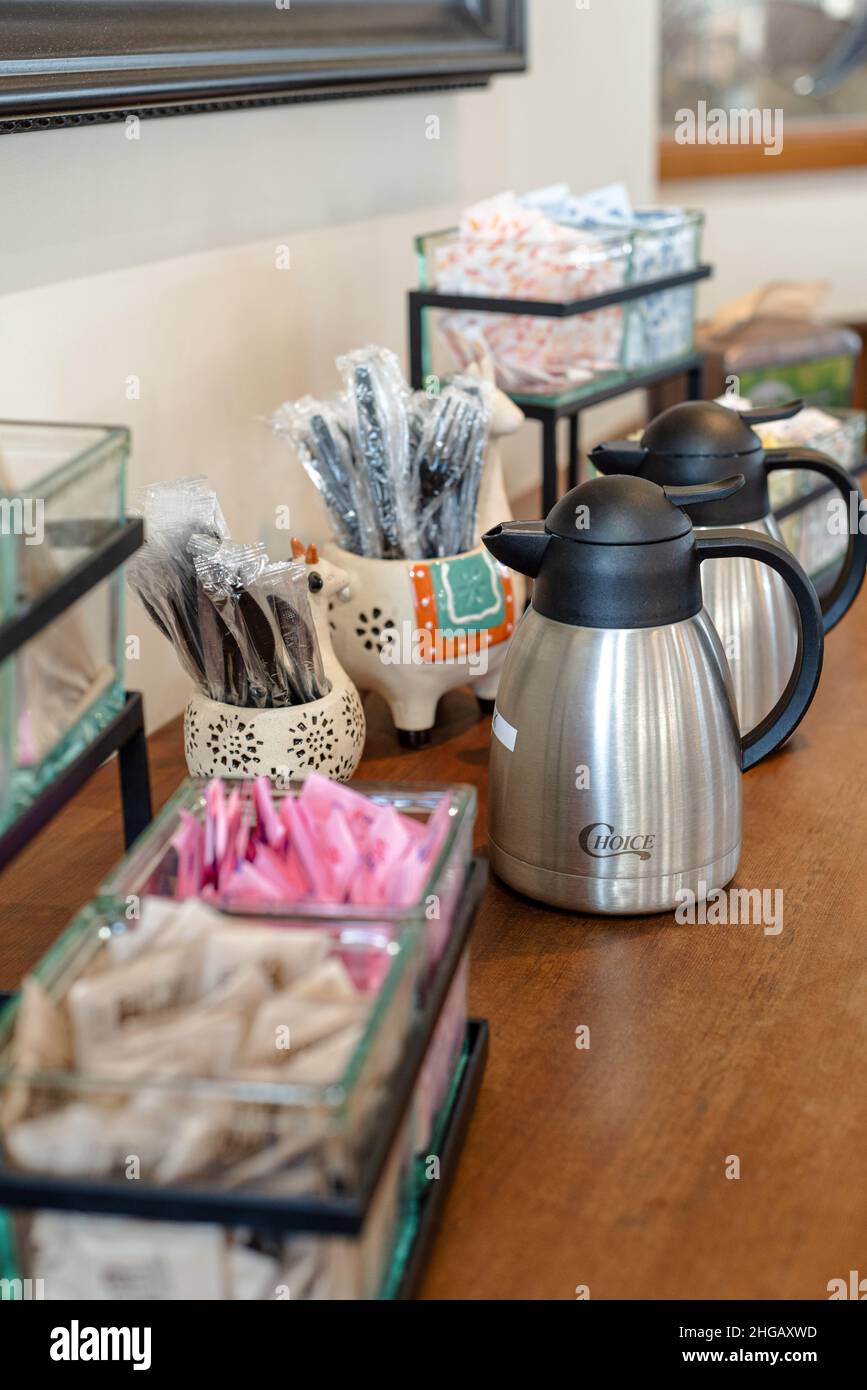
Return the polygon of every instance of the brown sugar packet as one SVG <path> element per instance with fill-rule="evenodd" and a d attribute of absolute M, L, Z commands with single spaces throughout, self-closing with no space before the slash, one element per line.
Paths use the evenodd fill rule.
<path fill-rule="evenodd" d="M 95 1067 L 101 1075 L 121 1078 L 183 1076 L 217 1077 L 228 1075 L 242 1048 L 250 1023 L 270 992 L 269 980 L 259 965 L 247 965 L 235 972 L 208 996 L 190 1005 L 133 1021 L 117 1031 Z"/>
<path fill-rule="evenodd" d="M 276 989 L 284 988 L 316 967 L 332 949 L 332 942 L 325 931 L 291 927 L 262 927 L 252 923 L 248 925 L 216 927 L 204 940 L 199 986 L 200 993 L 205 994 L 216 987 L 230 974 L 244 964 L 260 964 Z"/>
<path fill-rule="evenodd" d="M 13 1080 L 4 1088 L 0 1105 L 0 1126 L 10 1127 L 23 1117 L 35 1100 L 35 1095 L 26 1078 L 29 1073 L 68 1068 L 72 1061 L 72 1042 L 66 1013 L 55 1003 L 35 976 L 27 976 L 23 983 L 9 1053 L 9 1068 L 13 1075 L 20 1075 L 20 1080 Z"/>
<path fill-rule="evenodd" d="M 89 1064 L 90 1070 L 102 1077 L 130 1084 L 139 1080 L 220 1077 L 229 1074 L 243 1046 L 248 1024 L 243 1015 L 232 1010 L 214 1011 L 191 1016 L 187 1011 L 179 1010 L 158 1023 L 121 1031 L 108 1040 Z"/>
<path fill-rule="evenodd" d="M 140 900 L 138 918 L 125 923 L 124 931 L 113 931 L 107 942 L 107 967 L 114 968 L 130 963 L 144 951 L 152 949 L 170 924 L 175 921 L 180 906 L 173 900 L 149 895 Z"/>
<path fill-rule="evenodd" d="M 322 1041 L 311 1045 L 294 1054 L 290 1051 L 281 1071 L 282 1079 L 288 1082 L 316 1086 L 325 1086 L 341 1080 L 363 1035 L 363 1027 L 357 1023 L 353 1023 Z"/>
<path fill-rule="evenodd" d="M 160 1159 L 177 1115 L 155 1110 L 132 1115 L 128 1107 L 113 1110 L 89 1101 L 76 1101 L 12 1126 L 6 1131 L 6 1148 L 13 1162 L 21 1168 L 66 1177 L 123 1175 L 130 1156 L 139 1160 L 142 1176 L 152 1173 Z"/>
<path fill-rule="evenodd" d="M 199 1103 L 195 1110 L 189 1111 L 182 1124 L 178 1126 L 156 1167 L 154 1177 L 157 1182 L 169 1184 L 205 1175 L 210 1179 L 215 1172 L 221 1172 L 249 1156 L 255 1148 L 255 1137 L 235 1124 L 236 1108 L 232 1102 L 215 1103 Z"/>
<path fill-rule="evenodd" d="M 187 1100 L 154 1091 L 144 1104 L 141 1096 L 114 1111 L 89 1101 L 77 1101 L 11 1127 L 6 1136 L 8 1154 L 17 1167 L 61 1177 L 129 1177 L 131 1163 L 136 1163 L 135 1175 L 145 1180 L 168 1183 L 189 1180 L 217 1169 L 230 1168 L 256 1151 L 256 1136 L 235 1127 L 235 1106 L 220 1098 L 200 1097 L 194 1109 Z"/>
<path fill-rule="evenodd" d="M 359 995 L 346 967 L 338 955 L 330 955 L 314 968 L 293 983 L 291 987 L 293 996 L 297 999 L 307 999 L 319 1002 L 350 1003 L 364 997 Z"/>
<path fill-rule="evenodd" d="M 324 1177 L 321 1163 L 317 1160 L 316 1147 L 324 1138 L 326 1125 L 324 1116 L 299 1117 L 293 1133 L 276 1136 L 247 1158 L 230 1169 L 221 1181 L 221 1185 L 231 1190 L 254 1185 L 259 1191 L 283 1195 L 320 1195 L 324 1189 Z"/>
<path fill-rule="evenodd" d="M 127 1021 L 175 1008 L 196 998 L 199 992 L 200 952 L 196 946 L 163 951 L 146 952 L 131 962 L 116 969 L 102 972 L 93 977 L 82 977 L 71 986 L 67 997 L 73 1033 L 76 1063 L 87 1067 L 97 1064 L 113 1036 Z"/>
<path fill-rule="evenodd" d="M 242 1064 L 252 1065 L 284 1062 L 287 1058 L 312 1044 L 321 1042 L 348 1027 L 362 1023 L 370 1011 L 370 1003 L 363 998 L 332 1003 L 300 998 L 291 989 L 272 995 L 261 1004 L 250 1026 L 241 1057 Z"/>
<path fill-rule="evenodd" d="M 31 1240 L 33 1267 L 44 1274 L 46 1295 L 52 1299 L 76 1301 L 161 1301 L 194 1300 L 222 1301 L 230 1297 L 225 1228 L 217 1225 L 152 1221 L 127 1217 L 83 1215 L 43 1211 L 33 1217 Z"/>

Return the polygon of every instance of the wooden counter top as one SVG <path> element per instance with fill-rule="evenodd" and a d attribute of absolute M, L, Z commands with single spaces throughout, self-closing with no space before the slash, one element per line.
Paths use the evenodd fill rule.
<path fill-rule="evenodd" d="M 744 851 L 736 882 L 743 887 L 784 890 L 784 924 L 780 935 L 765 935 L 762 926 L 677 926 L 672 916 L 630 920 L 578 918 L 537 907 L 492 881 L 476 927 L 471 1010 L 491 1022 L 489 1066 L 422 1292 L 428 1298 L 573 1299 L 577 1285 L 589 1285 L 592 1298 L 825 1298 L 829 1279 L 867 1272 L 867 763 L 861 736 L 867 725 L 867 599 L 863 598 L 828 640 L 820 694 L 788 748 L 744 778 Z M 0 878 L 0 987 L 13 988 L 122 852 L 116 772 L 108 766 Z M 380 702 L 367 702 L 371 729 L 361 777 L 472 782 L 479 791 L 478 845 L 484 845 L 489 720 L 478 720 L 474 699 L 460 691 L 443 701 L 433 747 L 415 754 L 399 751 Z M 184 774 L 179 721 L 149 740 L 155 806 L 162 804 Z M 576 1028 L 590 1028 L 590 1050 L 576 1049 Z M 727 1159 L 739 1157 L 741 1178 L 726 1179 Z"/>

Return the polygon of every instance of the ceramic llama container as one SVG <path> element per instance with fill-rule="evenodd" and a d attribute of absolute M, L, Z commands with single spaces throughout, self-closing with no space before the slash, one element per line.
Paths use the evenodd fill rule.
<path fill-rule="evenodd" d="M 502 462 L 497 441 L 518 431 L 525 420 L 524 412 L 497 386 L 494 363 L 489 353 L 485 354 L 468 369 L 470 375 L 476 375 L 488 382 L 492 389 L 492 412 L 490 436 L 480 488 L 478 510 L 478 529 L 481 536 L 503 520 L 512 520 L 513 516 L 504 481 Z M 520 617 L 525 608 L 528 586 L 525 576 L 515 571 L 509 570 L 516 615 Z M 492 710 L 496 691 L 496 684 L 489 702 Z M 489 703 L 480 697 L 483 708 Z"/>
<path fill-rule="evenodd" d="M 478 376 L 492 387 L 492 413 L 489 441 L 479 494 L 478 515 L 478 527 L 480 535 L 491 529 L 502 521 L 513 518 L 504 482 L 502 463 L 497 440 L 517 432 L 525 420 L 524 412 L 496 385 L 494 363 L 489 354 L 485 354 L 467 369 L 467 374 Z M 521 601 L 519 611 L 523 611 L 526 588 L 525 577 L 512 571 L 517 600 Z"/>
<path fill-rule="evenodd" d="M 428 743 L 440 696 L 454 688 L 471 683 L 480 702 L 493 702 L 507 648 L 517 618 L 511 573 L 479 546 L 458 556 L 426 560 L 388 560 L 354 555 L 330 543 L 324 548 L 328 558 L 350 576 L 351 599 L 346 606 L 332 600 L 331 617 L 336 654 L 361 691 L 376 690 L 388 702 L 401 744 L 412 748 Z"/>
<path fill-rule="evenodd" d="M 305 551 L 300 542 L 293 540 L 293 554 L 306 560 L 312 612 L 326 679 L 331 689 L 319 700 L 279 709 L 244 708 L 213 701 L 197 690 L 189 699 L 184 716 L 184 740 L 187 765 L 191 776 L 250 777 L 263 774 L 280 781 L 301 780 L 314 770 L 343 783 L 351 778 L 360 760 L 365 740 L 365 716 L 356 688 L 337 659 L 332 644 L 329 611 L 350 603 L 349 574 L 319 557 L 313 545 Z"/>
<path fill-rule="evenodd" d="M 337 656 L 361 690 L 375 690 L 386 699 L 403 746 L 421 746 L 429 740 L 439 698 L 449 690 L 471 683 L 482 710 L 492 711 L 509 639 L 526 603 L 526 578 L 497 563 L 481 545 L 465 554 L 427 561 L 389 560 L 355 555 L 330 542 L 324 549 L 330 559 L 350 576 L 351 600 L 346 607 L 332 601 L 330 617 Z M 496 440 L 520 429 L 525 415 L 494 383 L 493 363 L 487 357 L 469 370 L 493 386 L 490 436 L 479 493 L 478 534 L 511 517 Z"/>

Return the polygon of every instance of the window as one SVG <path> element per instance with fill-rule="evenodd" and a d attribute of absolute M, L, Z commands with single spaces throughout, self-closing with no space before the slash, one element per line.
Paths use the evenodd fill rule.
<path fill-rule="evenodd" d="M 661 0 L 660 171 L 663 178 L 702 177 L 749 172 L 771 173 L 796 169 L 837 167 L 867 163 L 867 0 Z"/>

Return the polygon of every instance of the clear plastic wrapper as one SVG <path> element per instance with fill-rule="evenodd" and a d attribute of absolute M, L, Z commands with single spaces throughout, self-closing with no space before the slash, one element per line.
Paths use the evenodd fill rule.
<path fill-rule="evenodd" d="M 263 544 L 245 545 L 231 541 L 215 495 L 201 478 L 154 485 L 143 494 L 148 540 L 129 565 L 129 580 L 156 626 L 172 643 L 183 666 L 200 689 L 215 701 L 248 708 L 280 708 L 319 699 L 328 691 L 310 606 L 305 565 L 291 562 L 270 563 Z"/>
<path fill-rule="evenodd" d="M 326 682 L 319 645 L 315 635 L 307 581 L 307 568 L 304 563 L 279 562 L 266 566 L 253 589 L 257 597 L 270 613 L 283 645 L 283 653 L 288 665 L 288 678 L 297 697 L 292 703 L 301 703 L 321 698 L 326 692 Z"/>
<path fill-rule="evenodd" d="M 176 568 L 167 562 L 166 554 L 145 544 L 129 561 L 127 567 L 127 580 L 153 622 L 174 647 L 180 663 L 196 684 L 201 686 L 205 684 L 204 662 L 198 634 L 198 624 L 181 595 L 181 583 Z"/>
<path fill-rule="evenodd" d="M 395 355 L 386 349 L 368 346 L 338 358 L 336 365 L 343 378 L 349 407 L 349 416 L 361 463 L 372 499 L 380 533 L 380 554 L 385 558 L 400 558 L 417 554 L 417 513 L 409 451 L 407 408 L 410 393 Z"/>
<path fill-rule="evenodd" d="M 245 661 L 237 640 L 221 614 L 208 587 L 207 562 L 218 548 L 215 543 L 202 537 L 193 537 L 189 546 L 196 559 L 199 631 L 204 668 L 204 684 L 210 699 L 244 707 L 250 704 L 249 678 Z"/>
<path fill-rule="evenodd" d="M 472 376 L 457 378 L 436 395 L 409 391 L 394 353 L 369 346 L 337 359 L 345 394 L 331 402 L 316 402 L 309 397 L 282 406 L 273 417 L 275 432 L 289 437 L 328 507 L 337 540 L 345 550 L 377 558 L 432 558 L 461 553 L 476 546 L 478 498 L 491 413 L 488 386 Z"/>
<path fill-rule="evenodd" d="M 268 687 L 267 673 L 255 647 L 251 648 L 250 637 L 244 616 L 239 610 L 239 599 L 244 590 L 237 567 L 244 555 L 251 555 L 244 548 L 224 544 L 217 548 L 196 554 L 195 565 L 199 599 L 199 624 L 208 693 L 213 698 L 226 703 L 238 703 L 229 697 L 233 689 L 245 695 L 244 705 L 262 707 L 266 703 Z M 259 547 L 259 566 L 266 564 L 264 550 Z M 250 577 L 257 572 L 254 564 L 247 570 Z M 198 538 L 194 538 L 190 547 L 196 551 Z M 245 672 L 241 678 L 239 667 Z"/>
<path fill-rule="evenodd" d="M 410 443 L 419 489 L 419 530 L 424 557 L 440 557 L 461 552 L 472 547 L 475 542 L 477 504 L 490 417 L 486 401 L 487 385 L 466 377 L 455 381 L 436 396 L 429 397 L 423 392 L 414 393 L 410 408 Z"/>
<path fill-rule="evenodd" d="M 337 538 L 342 547 L 354 553 L 380 555 L 379 533 L 373 518 L 373 512 L 363 481 L 358 475 L 357 462 L 349 431 L 348 413 L 345 402 L 321 402 L 307 396 L 295 403 L 286 402 L 275 414 L 273 424 L 277 433 L 289 438 L 295 446 L 306 472 L 322 496 L 331 516 Z"/>
<path fill-rule="evenodd" d="M 182 664 L 199 686 L 206 689 L 206 677 L 198 620 L 199 599 L 194 557 L 189 548 L 192 537 L 199 534 L 217 544 L 227 536 L 227 528 L 214 492 L 208 488 L 202 476 L 149 485 L 141 494 L 141 508 L 146 528 L 146 543 L 129 562 L 127 573 L 129 582 L 158 628 L 172 641 Z"/>
<path fill-rule="evenodd" d="M 255 596 L 255 587 L 268 564 L 263 545 L 245 546 L 227 542 L 211 555 L 199 558 L 195 563 L 198 579 L 238 646 L 248 674 L 248 704 L 258 708 L 281 707 L 291 703 L 285 665 L 281 657 L 282 640 L 271 613 L 263 608 Z"/>

